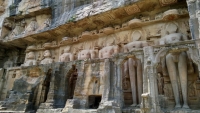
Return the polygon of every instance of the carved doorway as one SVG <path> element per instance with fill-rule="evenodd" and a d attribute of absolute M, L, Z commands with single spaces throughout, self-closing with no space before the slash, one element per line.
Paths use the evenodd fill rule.
<path fill-rule="evenodd" d="M 97 109 L 98 108 L 101 101 L 102 96 L 100 95 L 90 95 L 88 98 L 89 105 L 88 103 L 89 107 L 89 109 Z"/>

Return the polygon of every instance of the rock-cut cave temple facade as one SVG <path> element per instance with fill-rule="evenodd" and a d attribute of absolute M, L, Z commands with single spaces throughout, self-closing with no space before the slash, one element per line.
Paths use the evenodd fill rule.
<path fill-rule="evenodd" d="M 200 12 L 200 0 L 0 0 L 0 113 L 10 112 L 11 113 L 200 113 Z"/>

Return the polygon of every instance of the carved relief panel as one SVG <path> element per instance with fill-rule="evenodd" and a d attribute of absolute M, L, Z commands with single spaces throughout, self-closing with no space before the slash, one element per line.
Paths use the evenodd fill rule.
<path fill-rule="evenodd" d="M 1 32 L 1 38 L 7 40 L 13 40 L 17 38 L 17 37 L 21 37 L 29 35 L 40 31 L 50 27 L 51 23 L 51 18 L 50 14 L 42 14 L 35 16 L 31 16 L 28 18 L 21 18 L 17 19 L 9 18 L 9 17 L 4 20 Z"/>

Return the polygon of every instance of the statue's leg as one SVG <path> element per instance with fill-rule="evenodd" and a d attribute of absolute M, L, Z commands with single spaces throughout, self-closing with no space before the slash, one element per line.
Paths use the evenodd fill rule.
<path fill-rule="evenodd" d="M 185 52 L 182 52 L 179 56 L 179 58 L 178 67 L 180 80 L 182 92 L 184 104 L 183 103 L 183 108 L 188 109 L 189 109 L 189 107 L 187 101 L 187 62 L 186 64 L 187 60 L 186 59 L 187 57 Z"/>
<path fill-rule="evenodd" d="M 177 70 L 176 72 L 177 69 L 174 61 L 173 60 L 173 55 L 169 54 L 166 56 L 166 61 L 167 67 L 171 82 L 174 95 L 175 101 L 176 104 L 175 109 L 177 108 L 181 108 L 180 101 L 180 99 L 178 87 L 177 74 Z"/>
<path fill-rule="evenodd" d="M 124 64 L 123 70 L 122 70 L 124 75 L 122 76 L 128 76 L 128 62 L 127 60 Z"/>
<path fill-rule="evenodd" d="M 140 60 L 137 60 L 137 83 L 138 95 L 138 99 L 139 103 L 138 101 L 139 105 L 141 102 L 141 97 L 143 89 L 143 80 L 142 69 L 142 65 Z"/>
<path fill-rule="evenodd" d="M 137 93 L 136 88 L 136 76 L 135 71 L 134 60 L 130 58 L 128 60 L 129 73 L 131 84 L 132 96 L 133 102 L 133 106 L 136 106 L 137 104 L 137 98 L 136 91 Z"/>

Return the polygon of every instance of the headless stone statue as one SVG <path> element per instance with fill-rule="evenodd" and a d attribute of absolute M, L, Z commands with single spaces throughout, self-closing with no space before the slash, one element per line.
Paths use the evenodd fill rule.
<path fill-rule="evenodd" d="M 176 104 L 175 106 L 175 110 L 176 109 L 182 108 L 181 107 L 185 109 L 189 109 L 188 103 L 187 100 L 187 69 L 188 71 L 187 64 L 187 56 L 186 52 L 182 51 L 184 52 L 178 52 L 170 53 L 166 55 L 166 64 L 169 75 L 171 82 Z M 160 45 L 164 44 L 175 43 L 181 41 L 187 40 L 187 37 L 184 35 L 180 33 L 176 33 L 178 27 L 172 24 L 167 28 L 168 35 L 165 36 L 160 39 Z M 180 100 L 180 96 L 178 84 L 178 77 L 180 80 L 181 88 L 183 100 L 183 106 L 181 106 Z M 178 66 L 175 65 L 177 64 Z"/>
<path fill-rule="evenodd" d="M 124 64 L 124 72 L 125 76 L 130 76 L 131 88 L 132 93 L 133 105 L 131 106 L 135 106 L 140 104 L 141 102 L 141 96 L 143 89 L 143 84 L 142 80 L 143 82 L 142 71 L 142 64 L 140 60 L 138 59 L 129 58 Z M 124 46 L 124 52 L 130 52 L 134 50 L 135 49 L 144 48 L 142 47 L 149 45 L 146 42 L 142 41 L 134 41 L 129 43 Z M 138 102 L 137 100 L 138 97 Z"/>
<path fill-rule="evenodd" d="M 68 51 L 70 51 L 70 47 L 69 47 L 65 49 L 64 48 L 64 52 L 59 58 L 59 62 L 64 62 L 73 61 L 74 59 L 74 55 L 73 54 Z"/>
<path fill-rule="evenodd" d="M 45 50 L 44 52 L 44 56 L 43 54 L 44 58 L 41 62 L 40 64 L 48 64 L 53 63 L 53 58 L 52 60 L 50 50 Z"/>
<path fill-rule="evenodd" d="M 30 66 L 38 64 L 37 63 L 37 61 L 35 59 L 34 51 L 33 53 L 32 51 L 27 54 L 27 59 L 23 65 L 21 66 Z"/>
<path fill-rule="evenodd" d="M 99 58 L 102 59 L 106 58 L 110 58 L 115 54 L 119 53 L 119 46 L 117 46 L 119 45 L 115 46 L 110 43 L 108 43 L 108 45 L 100 50 L 99 53 Z"/>

